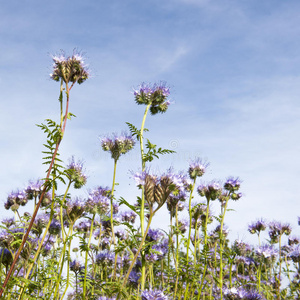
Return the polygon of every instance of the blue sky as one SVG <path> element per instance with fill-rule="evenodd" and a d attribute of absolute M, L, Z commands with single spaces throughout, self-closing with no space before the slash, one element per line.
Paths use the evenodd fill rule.
<path fill-rule="evenodd" d="M 92 74 L 88 81 L 72 90 L 70 111 L 77 116 L 67 126 L 66 134 L 60 149 L 62 158 L 67 159 L 73 155 L 84 160 L 89 177 L 87 188 L 111 185 L 112 173 L 112 162 L 108 154 L 101 151 L 99 136 L 126 129 L 125 121 L 140 127 L 144 108 L 135 104 L 131 89 L 141 82 L 165 80 L 171 88 L 171 99 L 173 103 L 165 115 L 148 116 L 145 126 L 151 130 L 146 137 L 160 146 L 178 151 L 175 155 L 164 157 L 154 162 L 152 169 L 162 172 L 171 165 L 177 170 L 187 170 L 189 160 L 198 155 L 210 161 L 210 168 L 203 180 L 218 179 L 225 180 L 229 175 L 238 176 L 243 180 L 242 189 L 244 197 L 230 206 L 237 211 L 228 213 L 227 222 L 233 238 L 250 239 L 247 229 L 248 223 L 260 217 L 290 222 L 297 234 L 297 218 L 300 214 L 299 196 L 300 192 L 300 138 L 300 104 L 300 58 L 300 4 L 299 0 L 281 1 L 188 0 L 110 1 L 18 1 L 14 0 L 1 3 L 0 20 L 0 115 L 1 144 L 0 160 L 2 172 L 0 187 L 0 195 L 3 202 L 11 191 L 25 186 L 29 180 L 44 176 L 45 168 L 41 165 L 44 136 L 35 125 L 47 118 L 58 119 L 58 84 L 49 79 L 52 64 L 51 55 L 62 49 L 71 54 L 75 47 L 84 52 Z M 137 149 L 121 158 L 117 174 L 119 185 L 117 194 L 133 201 L 137 192 L 128 170 L 137 170 L 140 166 Z M 158 217 L 158 224 L 168 224 L 168 214 L 163 210 Z M 0 215 L 10 215 L 3 207 Z M 85 196 L 87 191 L 82 189 L 79 194 Z"/>

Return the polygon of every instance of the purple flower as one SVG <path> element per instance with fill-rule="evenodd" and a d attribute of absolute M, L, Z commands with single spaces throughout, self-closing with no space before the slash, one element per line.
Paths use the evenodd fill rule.
<path fill-rule="evenodd" d="M 141 293 L 142 300 L 167 300 L 169 299 L 168 296 L 164 295 L 163 291 L 158 290 L 154 290 L 150 289 L 151 290 L 146 290 Z"/>
<path fill-rule="evenodd" d="M 289 237 L 288 240 L 288 245 L 292 246 L 290 245 L 296 245 L 300 243 L 300 238 L 295 236 L 291 237 Z"/>
<path fill-rule="evenodd" d="M 29 184 L 25 190 L 25 192 L 27 195 L 27 199 L 30 200 L 34 199 L 35 198 L 39 197 L 42 191 L 44 182 L 44 181 L 39 179 L 35 181 L 30 181 Z"/>
<path fill-rule="evenodd" d="M 70 199 L 66 202 L 65 207 L 65 212 L 67 216 L 70 220 L 72 222 L 74 222 L 84 214 L 86 206 L 86 204 L 83 200 L 79 198 L 74 198 L 76 199 Z"/>
<path fill-rule="evenodd" d="M 77 82 L 79 84 L 83 83 L 90 76 L 89 71 L 87 67 L 84 62 L 82 54 L 78 52 L 77 53 L 75 48 L 72 56 L 66 57 L 64 52 L 62 50 L 60 54 L 52 56 L 53 62 L 53 73 L 49 75 L 53 80 L 58 81 L 62 80 L 66 83 L 72 82 L 73 84 Z"/>
<path fill-rule="evenodd" d="M 70 262 L 70 270 L 74 272 L 75 273 L 79 273 L 83 268 L 84 270 L 84 266 L 81 264 L 82 263 L 76 260 L 74 260 Z"/>
<path fill-rule="evenodd" d="M 13 211 L 14 211 L 18 210 L 19 206 L 24 206 L 26 205 L 28 201 L 26 193 L 22 191 L 17 190 L 17 191 L 12 192 L 8 195 L 7 202 L 5 202 L 4 206 L 7 210 L 10 209 Z"/>
<path fill-rule="evenodd" d="M 97 213 L 100 215 L 104 214 L 108 212 L 110 207 L 110 200 L 108 196 L 110 192 L 108 188 L 106 188 L 98 187 L 98 188 L 89 192 L 89 196 L 87 201 L 86 202 L 86 211 L 92 213 Z"/>
<path fill-rule="evenodd" d="M 277 250 L 273 248 L 273 246 L 268 245 L 264 245 L 259 247 L 256 249 L 256 254 L 260 257 L 262 257 L 266 259 L 271 259 L 271 260 L 275 258 L 278 253 L 278 251 Z"/>
<path fill-rule="evenodd" d="M 182 234 L 185 233 L 189 225 L 189 222 L 186 220 L 178 220 L 178 228 L 179 230 Z"/>
<path fill-rule="evenodd" d="M 212 181 L 205 185 L 201 184 L 197 189 L 199 195 L 203 197 L 204 196 L 206 197 L 208 201 L 211 200 L 215 200 L 222 195 L 222 188 L 219 182 L 217 181 Z"/>
<path fill-rule="evenodd" d="M 140 104 L 151 105 L 150 107 L 150 111 L 152 115 L 154 115 L 158 113 L 165 113 L 169 106 L 171 102 L 166 99 L 170 95 L 170 91 L 169 87 L 167 87 L 165 82 L 160 82 L 152 85 L 153 84 L 147 83 L 142 83 L 138 88 L 134 90 L 134 94 L 136 103 L 140 105 Z"/>
<path fill-rule="evenodd" d="M 141 275 L 141 273 L 139 272 L 135 272 L 137 271 L 132 270 L 129 275 L 129 283 L 134 286 L 137 287 L 138 285 L 139 279 Z"/>
<path fill-rule="evenodd" d="M 293 251 L 289 254 L 289 257 L 294 261 L 292 262 L 299 263 L 300 261 L 300 246 L 296 246 L 298 247 L 295 247 Z"/>
<path fill-rule="evenodd" d="M 11 218 L 6 218 L 1 221 L 2 225 L 3 224 L 8 228 L 12 226 L 13 225 L 15 225 L 15 218 L 13 217 L 9 217 Z"/>
<path fill-rule="evenodd" d="M 72 155 L 68 165 L 67 164 L 67 169 L 66 171 L 70 180 L 73 182 L 74 182 L 74 187 L 75 189 L 79 189 L 80 188 L 86 184 L 87 178 L 86 174 L 84 173 L 83 166 L 83 162 L 81 161 L 77 161 L 77 163 Z"/>
<path fill-rule="evenodd" d="M 263 219 L 259 219 L 261 220 L 257 220 L 257 221 L 250 224 L 249 223 L 248 230 L 251 234 L 260 234 L 260 232 L 265 230 L 267 226 L 267 222 Z"/>
<path fill-rule="evenodd" d="M 145 180 L 147 175 L 148 175 L 146 171 L 142 171 L 144 172 L 137 172 L 133 174 L 133 179 L 135 180 L 136 184 L 136 186 L 141 188 L 141 186 L 145 185 Z"/>
<path fill-rule="evenodd" d="M 159 229 L 152 229 L 150 228 L 147 234 L 147 240 L 151 242 L 154 242 L 152 241 L 158 242 L 161 237 L 163 236 L 162 231 L 161 233 Z"/>
<path fill-rule="evenodd" d="M 203 159 L 198 158 L 196 159 L 190 163 L 188 172 L 191 179 L 194 180 L 198 177 L 199 177 L 203 176 L 206 171 L 206 170 L 209 165 L 209 163 L 202 160 Z"/>
<path fill-rule="evenodd" d="M 61 229 L 61 225 L 59 221 L 55 219 L 54 218 L 51 222 L 49 229 L 49 233 L 53 235 L 58 235 L 60 233 Z"/>
<path fill-rule="evenodd" d="M 229 191 L 232 192 L 236 191 L 240 188 L 241 180 L 239 178 L 229 177 L 226 181 L 224 185 L 224 189 Z"/>
<path fill-rule="evenodd" d="M 246 243 L 241 240 L 235 240 L 233 245 L 233 249 L 237 254 L 238 255 L 245 256 L 250 253 L 252 249 L 250 245 Z"/>
<path fill-rule="evenodd" d="M 132 211 L 125 211 L 120 213 L 121 221 L 122 222 L 134 223 L 137 215 Z"/>
<path fill-rule="evenodd" d="M 49 215 L 42 213 L 44 214 L 39 214 L 35 220 L 32 230 L 32 232 L 39 236 L 42 234 L 43 230 L 46 226 L 49 221 Z"/>
<path fill-rule="evenodd" d="M 116 161 L 119 159 L 122 154 L 125 154 L 133 148 L 135 144 L 135 141 L 131 134 L 123 133 L 122 134 L 118 136 L 115 133 L 112 137 L 108 136 L 101 139 L 101 145 L 103 150 L 111 153 L 111 157 Z"/>
<path fill-rule="evenodd" d="M 92 220 L 84 220 L 79 223 L 79 225 L 77 225 L 73 228 L 79 232 L 88 233 L 90 231 L 92 222 L 90 221 Z"/>
<path fill-rule="evenodd" d="M 281 224 L 280 222 L 274 221 L 269 224 L 269 234 L 272 243 L 277 243 L 280 236 L 284 235 L 282 234 L 288 235 L 290 234 L 292 230 L 290 225 L 286 223 L 287 224 Z"/>
<path fill-rule="evenodd" d="M 264 299 L 258 292 L 244 289 L 243 287 L 237 287 L 239 288 L 232 287 L 234 288 L 229 288 L 231 289 L 225 288 L 223 289 L 224 299 L 233 300 L 239 300 L 237 299 L 246 300 L 262 300 Z"/>
<path fill-rule="evenodd" d="M 114 253 L 112 252 L 107 251 L 109 250 L 103 250 L 105 251 L 101 251 L 96 257 L 96 263 L 100 265 L 112 265 L 114 263 L 115 257 Z"/>

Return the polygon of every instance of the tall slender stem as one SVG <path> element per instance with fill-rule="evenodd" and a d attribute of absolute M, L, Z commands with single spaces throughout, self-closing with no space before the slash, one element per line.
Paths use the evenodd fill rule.
<path fill-rule="evenodd" d="M 88 254 L 90 245 L 93 232 L 93 228 L 95 216 L 95 214 L 94 213 L 91 222 L 90 233 L 88 242 L 85 257 L 85 271 L 84 276 L 83 293 L 83 300 L 87 299 L 86 298 L 86 280 L 87 270 L 88 258 Z"/>
<path fill-rule="evenodd" d="M 189 257 L 189 249 L 191 233 L 192 223 L 192 214 L 191 201 L 193 197 L 192 196 L 194 189 L 196 181 L 196 177 L 193 182 L 192 188 L 190 193 L 189 202 L 189 222 L 190 220 L 189 226 L 189 230 L 187 244 L 187 249 L 186 262 L 186 266 L 188 269 Z"/>
<path fill-rule="evenodd" d="M 145 163 L 144 156 L 143 139 L 143 135 L 146 118 L 148 111 L 151 105 L 152 104 L 148 104 L 145 110 L 141 126 L 139 141 L 140 139 L 141 160 L 142 162 L 142 172 L 146 171 L 145 170 Z M 141 233 L 142 237 L 144 234 L 144 211 L 145 201 L 144 190 L 144 186 L 142 186 L 142 191 L 141 202 L 140 213 Z M 141 282 L 141 287 L 143 291 L 145 284 L 145 262 L 142 258 Z"/>

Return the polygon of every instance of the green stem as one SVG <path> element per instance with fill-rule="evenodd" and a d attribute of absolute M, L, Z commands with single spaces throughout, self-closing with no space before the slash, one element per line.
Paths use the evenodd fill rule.
<path fill-rule="evenodd" d="M 88 258 L 88 254 L 90 245 L 93 232 L 93 228 L 95 216 L 95 213 L 94 213 L 91 221 L 91 225 L 89 238 L 87 247 L 85 257 L 85 271 L 84 276 L 83 293 L 83 300 L 87 299 L 86 298 L 86 282 L 87 270 Z"/>
<path fill-rule="evenodd" d="M 58 292 L 59 286 L 64 264 L 64 260 L 66 249 L 67 244 L 68 243 L 64 242 L 63 248 L 60 259 L 60 268 L 59 275 L 56 281 L 56 285 L 54 294 L 53 299 L 55 299 Z M 69 229 L 68 235 L 69 237 L 72 230 L 71 226 Z M 59 294 L 58 295 L 59 297 Z"/>
<path fill-rule="evenodd" d="M 189 202 L 189 222 L 190 220 L 189 226 L 189 230 L 187 244 L 187 248 L 186 263 L 186 267 L 188 271 L 189 255 L 189 249 L 191 233 L 192 223 L 192 214 L 191 201 L 193 197 L 192 196 L 196 181 L 196 177 L 193 182 L 192 188 L 190 193 Z"/>
<path fill-rule="evenodd" d="M 70 251 L 72 239 L 70 239 L 68 247 L 68 252 L 67 269 L 67 280 L 66 287 L 63 294 L 61 298 L 61 300 L 63 299 L 66 293 L 69 286 L 70 276 L 69 277 L 70 270 L 70 266 L 69 268 L 70 262 Z M 73 227 L 74 223 L 73 222 L 70 226 L 71 232 L 70 231 L 70 236 L 72 236 L 73 231 Z"/>
<path fill-rule="evenodd" d="M 142 168 L 142 172 L 146 171 L 145 170 L 144 150 L 143 143 L 143 135 L 146 118 L 148 112 L 151 105 L 152 104 L 148 104 L 145 110 L 141 126 L 140 135 L 139 137 L 141 154 Z M 144 186 L 142 186 L 142 191 L 141 202 L 140 213 L 141 233 L 142 237 L 144 234 L 144 211 L 145 201 L 144 190 Z M 144 289 L 145 283 L 145 262 L 146 261 L 142 260 L 141 283 L 142 290 Z"/>
<path fill-rule="evenodd" d="M 223 263 L 222 259 L 224 242 L 223 229 L 224 221 L 228 203 L 229 199 L 229 194 L 228 197 L 226 200 L 223 213 L 221 218 L 220 233 L 220 254 L 219 252 L 220 260 L 220 271 L 219 276 L 220 294 L 221 300 L 223 299 Z"/>
<path fill-rule="evenodd" d="M 115 249 L 116 247 L 116 243 L 114 231 L 113 216 L 113 197 L 115 185 L 116 171 L 117 164 L 117 160 L 115 158 L 114 163 L 113 181 L 110 200 L 111 208 L 110 219 L 111 225 L 112 237 L 112 241 Z M 116 276 L 117 261 L 117 257 L 118 257 L 116 253 L 115 254 L 115 258 L 113 274 L 112 279 L 114 280 Z"/>

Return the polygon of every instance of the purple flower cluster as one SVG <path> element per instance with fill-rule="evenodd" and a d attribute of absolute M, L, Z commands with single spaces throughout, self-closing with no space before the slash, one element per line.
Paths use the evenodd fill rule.
<path fill-rule="evenodd" d="M 87 178 L 86 174 L 84 173 L 83 166 L 83 162 L 81 161 L 75 161 L 74 157 L 73 156 L 70 160 L 68 166 L 67 164 L 67 169 L 66 171 L 70 181 L 74 183 L 74 187 L 75 189 L 79 189 L 86 184 Z"/>
<path fill-rule="evenodd" d="M 155 290 L 149 289 L 151 290 L 147 290 L 143 291 L 141 295 L 142 299 L 143 300 L 167 300 L 170 298 L 166 295 L 164 295 L 163 291 L 159 290 Z"/>
<path fill-rule="evenodd" d="M 169 87 L 167 87 L 165 82 L 160 82 L 152 85 L 153 84 L 147 83 L 142 83 L 138 88 L 134 90 L 134 94 L 136 103 L 139 104 L 151 105 L 150 107 L 150 111 L 152 115 L 154 115 L 158 113 L 162 113 L 166 112 L 170 103 L 166 98 L 170 95 L 170 91 Z"/>
<path fill-rule="evenodd" d="M 237 288 L 234 287 L 229 289 L 225 287 L 223 291 L 224 299 L 231 300 L 240 300 L 238 299 L 245 300 L 261 300 L 266 299 L 256 291 L 247 290 L 241 287 Z"/>
<path fill-rule="evenodd" d="M 261 220 L 257 220 L 257 221 L 250 224 L 249 223 L 248 230 L 251 234 L 255 234 L 255 233 L 259 235 L 261 231 L 264 231 L 267 227 L 267 222 L 263 219 L 259 219 Z"/>
<path fill-rule="evenodd" d="M 286 223 L 287 224 L 283 224 L 277 221 L 275 221 L 270 223 L 269 224 L 269 235 L 272 243 L 276 243 L 278 242 L 280 237 L 284 234 L 289 236 L 292 230 L 290 225 Z"/>
<path fill-rule="evenodd" d="M 194 180 L 198 177 L 199 177 L 203 176 L 206 171 L 206 170 L 209 165 L 209 163 L 202 160 L 203 159 L 198 158 L 196 159 L 190 163 L 188 172 L 191 179 Z"/>
<path fill-rule="evenodd" d="M 115 134 L 112 137 L 108 136 L 101 139 L 101 145 L 103 150 L 111 153 L 111 157 L 116 161 L 119 159 L 122 154 L 125 154 L 133 148 L 135 144 L 135 142 L 134 138 L 130 135 L 126 133 L 123 133 L 119 136 Z"/>
<path fill-rule="evenodd" d="M 58 81 L 62 80 L 66 83 L 70 83 L 69 82 L 81 84 L 90 76 L 89 71 L 87 67 L 84 62 L 83 55 L 74 49 L 72 56 L 67 57 L 62 50 L 60 54 L 52 56 L 53 62 L 53 73 L 49 75 L 53 80 Z"/>
<path fill-rule="evenodd" d="M 201 197 L 205 196 L 208 201 L 211 200 L 215 200 L 221 196 L 222 194 L 222 188 L 219 182 L 217 181 L 212 181 L 205 185 L 205 184 L 200 185 L 197 189 L 198 193 Z"/>
<path fill-rule="evenodd" d="M 88 198 L 86 202 L 86 212 L 93 213 L 97 213 L 100 215 L 106 214 L 109 210 L 110 206 L 110 199 L 108 196 L 110 192 L 111 191 L 107 188 L 105 188 L 99 187 L 89 192 L 89 194 Z"/>
<path fill-rule="evenodd" d="M 269 260 L 274 260 L 276 257 L 278 253 L 278 251 L 271 246 L 266 244 L 261 246 L 256 249 L 256 253 L 258 256 L 259 257 Z"/>
<path fill-rule="evenodd" d="M 16 190 L 18 191 L 11 192 L 8 197 L 7 200 L 4 205 L 5 209 L 9 210 L 10 209 L 13 211 L 17 211 L 20 206 L 24 206 L 26 205 L 28 201 L 26 193 L 24 191 L 20 191 Z"/>

